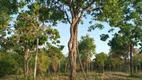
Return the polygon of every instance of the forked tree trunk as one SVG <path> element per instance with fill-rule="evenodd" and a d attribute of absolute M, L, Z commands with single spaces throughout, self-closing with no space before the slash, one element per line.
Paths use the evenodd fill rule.
<path fill-rule="evenodd" d="M 27 64 L 28 58 L 28 45 L 26 45 L 24 51 L 24 75 L 25 79 L 27 79 L 28 73 L 28 62 Z"/>
<path fill-rule="evenodd" d="M 78 23 L 77 18 L 73 18 L 72 21 L 70 28 L 70 38 L 68 43 L 69 53 L 70 67 L 70 80 L 76 80 L 76 57 L 77 49 L 76 51 L 77 47 L 77 43 L 78 29 Z"/>

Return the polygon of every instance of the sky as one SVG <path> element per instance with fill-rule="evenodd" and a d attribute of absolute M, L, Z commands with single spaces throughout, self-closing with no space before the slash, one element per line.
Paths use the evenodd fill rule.
<path fill-rule="evenodd" d="M 92 38 L 94 38 L 94 43 L 96 46 L 96 53 L 98 53 L 103 52 L 108 53 L 110 48 L 107 44 L 109 41 L 110 40 L 111 40 L 113 36 L 112 37 L 113 33 L 114 33 L 118 31 L 118 29 L 114 30 L 112 33 L 108 33 L 109 28 L 110 30 L 111 28 L 108 23 L 101 23 L 104 25 L 104 29 L 101 30 L 96 28 L 96 29 L 90 32 L 87 31 L 89 26 L 90 26 L 89 21 L 89 19 L 87 19 L 85 20 L 83 25 L 81 24 L 79 25 L 78 40 L 80 40 L 81 36 L 85 36 L 86 34 L 90 34 L 88 35 Z M 60 40 L 61 43 L 60 44 L 65 46 L 65 47 L 62 52 L 63 52 L 63 54 L 67 55 L 68 53 L 68 46 L 67 46 L 70 36 L 70 32 L 69 28 L 70 30 L 70 25 L 68 24 L 63 23 L 59 23 L 57 26 L 57 28 L 59 32 L 61 37 Z M 100 35 L 103 34 L 107 34 L 107 33 L 109 34 L 110 38 L 109 39 L 105 41 L 101 41 L 100 39 Z"/>
<path fill-rule="evenodd" d="M 108 40 L 111 40 L 113 36 L 112 35 L 120 29 L 116 28 L 112 33 L 109 33 L 108 32 L 109 29 L 111 29 L 111 28 L 108 23 L 100 23 L 104 25 L 104 29 L 101 30 L 96 28 L 96 29 L 90 32 L 88 32 L 88 27 L 90 26 L 89 21 L 89 20 L 92 18 L 88 16 L 88 18 L 86 19 L 83 18 L 83 24 L 81 24 L 79 25 L 78 40 L 80 40 L 81 36 L 85 36 L 86 34 L 90 34 L 88 35 L 92 38 L 94 38 L 94 43 L 96 46 L 96 53 L 105 52 L 105 53 L 109 53 L 109 51 L 110 47 L 106 44 L 110 41 Z M 60 45 L 64 45 L 65 46 L 63 50 L 62 51 L 63 54 L 68 55 L 68 46 L 67 46 L 70 36 L 70 26 L 69 24 L 61 23 L 61 22 L 55 27 L 53 28 L 55 28 L 59 31 L 60 37 Z M 105 41 L 101 41 L 100 39 L 100 35 L 102 34 L 106 34 L 108 33 L 109 35 L 110 38 Z M 19 11 L 24 10 L 28 10 L 27 6 L 24 7 L 24 8 Z M 16 15 L 12 16 L 14 17 L 18 16 Z M 95 24 L 94 22 L 93 24 Z"/>

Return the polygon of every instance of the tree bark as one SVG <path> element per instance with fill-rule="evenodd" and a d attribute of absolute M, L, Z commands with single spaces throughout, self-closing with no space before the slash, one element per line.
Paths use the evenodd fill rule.
<path fill-rule="evenodd" d="M 76 51 L 77 47 L 77 43 L 78 29 L 78 23 L 77 18 L 73 18 L 72 21 L 70 28 L 70 38 L 68 43 L 69 53 L 70 67 L 70 80 L 76 80 L 76 57 L 77 49 Z"/>
<path fill-rule="evenodd" d="M 24 76 L 26 80 L 27 80 L 28 72 L 28 63 L 27 65 L 28 57 L 28 45 L 26 45 L 24 51 Z"/>
<path fill-rule="evenodd" d="M 130 75 L 133 76 L 133 63 L 132 60 L 133 62 L 132 57 L 133 49 L 133 45 L 131 43 L 130 45 Z"/>

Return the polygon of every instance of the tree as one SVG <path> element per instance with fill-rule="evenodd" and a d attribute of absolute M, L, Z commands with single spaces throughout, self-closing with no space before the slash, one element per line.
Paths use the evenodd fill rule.
<path fill-rule="evenodd" d="M 83 65 L 85 69 L 85 65 L 86 67 L 86 71 L 88 72 L 88 69 L 91 67 L 89 66 L 91 59 L 92 55 L 95 54 L 95 50 L 96 46 L 94 43 L 94 39 L 89 37 L 89 35 L 85 35 L 87 36 L 82 36 L 81 39 L 78 44 L 79 48 L 78 46 L 79 49 L 81 60 L 82 61 L 84 65 Z M 86 65 L 85 64 L 86 62 Z"/>
<path fill-rule="evenodd" d="M 39 38 L 39 45 L 42 45 L 46 43 L 46 41 L 51 40 L 55 41 L 53 42 L 55 43 L 60 41 L 56 40 L 60 37 L 58 31 L 56 29 L 52 29 L 50 26 L 46 26 L 44 21 L 42 20 L 46 20 L 50 18 L 46 17 L 48 18 L 44 17 L 43 18 L 41 14 L 40 13 L 40 9 L 45 7 L 40 6 L 36 3 L 32 3 L 34 4 L 28 5 L 29 10 L 25 11 L 23 11 L 20 13 L 19 14 L 16 21 L 14 26 L 15 30 L 13 30 L 11 29 L 14 34 L 13 35 L 15 41 L 16 39 L 16 43 L 17 43 L 21 44 L 18 46 L 21 47 L 24 49 L 24 72 L 25 78 L 27 77 L 28 73 L 28 61 L 29 55 L 28 57 L 29 51 L 33 50 L 34 51 L 36 39 Z"/>
<path fill-rule="evenodd" d="M 141 6 L 141 1 L 130 1 L 128 5 L 123 7 L 127 7 L 124 9 L 124 15 L 121 17 L 123 17 L 122 20 L 115 20 L 115 22 L 116 22 L 114 26 L 117 27 L 121 28 L 120 29 L 118 33 L 122 36 L 126 38 L 124 39 L 128 42 L 125 43 L 127 43 L 129 47 L 130 57 L 130 71 L 131 75 L 133 75 L 133 71 L 132 67 L 133 65 L 132 61 L 133 62 L 132 58 L 133 52 L 133 47 L 139 45 L 139 42 L 141 45 L 141 29 L 142 31 L 141 26 L 142 24 L 140 23 L 142 19 L 141 16 L 142 14 L 140 9 L 139 9 Z M 108 38 L 109 37 L 103 36 L 102 36 L 103 37 L 102 39 Z"/>
<path fill-rule="evenodd" d="M 9 75 L 14 74 L 18 75 L 22 73 L 22 65 L 23 67 L 22 61 L 23 57 L 22 59 L 22 55 L 20 55 L 16 52 L 12 50 L 11 51 L 3 53 L 4 52 L 0 52 L 0 65 L 1 63 L 0 68 L 0 74 L 1 72 L 0 77 L 6 76 L 4 75 Z"/>
<path fill-rule="evenodd" d="M 142 67 L 141 69 L 142 65 L 141 67 L 142 61 L 141 57 L 142 59 L 142 54 L 138 53 L 135 53 L 134 57 L 133 55 L 133 62 L 134 70 L 137 71 L 141 71 Z"/>
<path fill-rule="evenodd" d="M 111 41 L 110 40 L 108 44 L 111 48 L 111 52 L 114 53 L 111 55 L 115 54 L 120 57 L 123 57 L 125 62 L 124 61 L 125 65 L 125 69 L 127 69 L 127 60 L 129 52 L 129 43 L 127 39 L 127 36 L 122 36 L 119 34 L 115 34 Z"/>
<path fill-rule="evenodd" d="M 109 44 L 110 45 L 112 50 L 116 53 L 122 55 L 123 55 L 124 59 L 125 58 L 129 55 L 126 54 L 130 53 L 130 72 L 132 76 L 133 74 L 133 70 L 132 72 L 133 68 L 132 70 L 133 65 L 132 61 L 133 63 L 132 57 L 134 50 L 133 52 L 133 47 L 139 45 L 140 40 L 141 42 L 141 38 L 140 34 L 141 36 L 141 31 L 142 29 L 138 27 L 133 25 L 133 23 L 121 23 L 123 24 L 119 24 L 120 28 L 118 35 L 117 33 L 116 35 Z"/>
<path fill-rule="evenodd" d="M 50 45 L 47 51 L 49 58 L 50 56 L 51 61 L 51 65 L 53 69 L 53 70 L 56 74 L 59 64 L 60 66 L 60 62 L 59 62 L 63 56 L 62 52 L 61 51 L 62 49 L 57 47 L 51 46 Z"/>
<path fill-rule="evenodd" d="M 107 1 L 97 0 L 98 1 L 92 0 L 86 0 L 88 1 L 80 0 L 51 0 L 53 1 L 47 0 L 38 0 L 38 2 L 42 5 L 44 5 L 52 9 L 59 10 L 54 12 L 55 14 L 60 15 L 63 13 L 65 15 L 60 19 L 64 19 L 63 22 L 68 22 L 70 25 L 70 36 L 71 34 L 68 44 L 69 52 L 70 68 L 70 72 L 71 72 L 70 76 L 70 80 L 75 80 L 76 72 L 76 57 L 78 41 L 77 39 L 78 33 L 78 26 L 82 20 L 82 18 L 88 16 L 86 15 L 91 15 L 93 18 L 93 20 L 98 20 L 111 22 L 109 23 L 111 24 L 115 23 L 116 20 L 121 20 L 121 15 L 123 15 L 123 11 L 122 11 L 124 7 L 123 6 L 127 4 L 124 4 L 129 2 L 129 0 L 126 1 L 128 2 L 124 2 L 123 0 L 116 1 L 116 0 Z M 61 16 L 59 16 L 57 17 L 56 15 L 52 16 L 56 19 Z M 101 27 L 97 25 L 96 25 L 95 27 Z M 26 0 L 29 1 L 31 0 Z M 62 12 L 61 14 L 59 13 Z"/>
<path fill-rule="evenodd" d="M 43 76 L 44 76 L 44 75 L 47 71 L 48 70 L 50 65 L 51 65 L 51 61 L 48 55 L 48 52 L 47 54 L 45 49 L 40 49 L 38 53 L 38 57 L 37 66 L 37 72 Z"/>
<path fill-rule="evenodd" d="M 106 54 L 102 52 L 100 53 L 95 55 L 96 59 L 95 57 L 95 61 L 99 66 L 100 67 L 102 68 L 102 72 L 104 72 L 104 69 L 105 63 L 107 60 L 107 54 Z"/>
<path fill-rule="evenodd" d="M 69 0 L 71 1 L 66 0 L 62 0 L 58 2 L 61 3 L 61 9 L 65 14 L 66 21 L 70 24 L 70 36 L 71 34 L 68 44 L 69 52 L 70 68 L 70 72 L 71 72 L 70 76 L 70 80 L 75 80 L 76 72 L 76 57 L 77 49 L 76 51 L 78 43 L 77 42 L 78 30 L 78 26 L 81 21 L 83 21 L 82 18 L 83 17 L 84 17 L 90 14 L 91 15 L 94 17 L 95 17 L 96 20 L 100 20 L 104 21 L 108 19 L 113 21 L 115 19 L 119 20 L 121 18 L 119 17 L 118 19 L 118 16 L 114 18 L 113 18 L 114 16 L 112 15 L 118 15 L 123 13 L 121 11 L 123 4 L 119 4 L 123 2 L 123 0 L 121 1 L 100 1 L 102 0 L 98 1 L 92 0 L 87 1 L 81 0 Z M 112 6 L 109 5 L 112 4 Z M 63 8 L 66 7 L 68 8 Z M 114 12 L 116 13 L 111 13 Z M 121 6 L 121 10 L 120 8 Z M 100 19 L 101 18 L 103 19 Z"/>

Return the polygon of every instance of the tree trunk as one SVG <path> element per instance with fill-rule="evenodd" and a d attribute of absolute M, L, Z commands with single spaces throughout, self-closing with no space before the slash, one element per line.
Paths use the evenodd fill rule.
<path fill-rule="evenodd" d="M 103 68 L 102 72 L 104 75 L 104 66 L 101 68 Z"/>
<path fill-rule="evenodd" d="M 24 51 L 24 76 L 26 80 L 27 80 L 28 72 L 28 67 L 27 63 L 28 59 L 28 45 L 26 45 Z"/>
<path fill-rule="evenodd" d="M 133 47 L 131 43 L 130 45 L 130 75 L 133 76 L 133 64 L 132 60 L 133 62 L 132 58 L 132 54 L 133 50 L 132 51 Z"/>
<path fill-rule="evenodd" d="M 38 47 L 39 39 L 37 37 L 36 49 L 35 59 L 34 72 L 34 77 L 33 75 L 34 79 L 35 80 L 36 80 L 36 75 L 37 65 L 37 61 L 38 51 Z"/>
<path fill-rule="evenodd" d="M 59 62 L 59 68 L 58 72 L 60 75 L 60 59 Z"/>
<path fill-rule="evenodd" d="M 125 72 L 127 72 L 127 57 L 125 55 L 124 59 L 125 67 Z"/>
<path fill-rule="evenodd" d="M 64 71 L 66 74 L 67 70 L 66 72 L 67 68 L 67 61 L 65 64 L 65 69 Z"/>
<path fill-rule="evenodd" d="M 69 53 L 70 67 L 70 80 L 76 80 L 76 57 L 77 49 L 76 51 L 77 47 L 77 43 L 78 29 L 78 23 L 77 18 L 73 18 L 72 21 L 70 28 L 70 38 L 68 43 Z"/>

